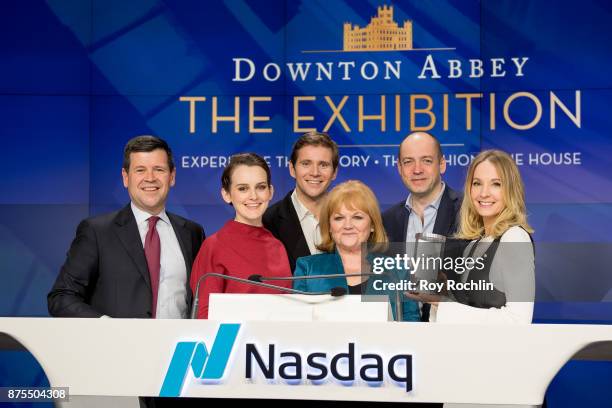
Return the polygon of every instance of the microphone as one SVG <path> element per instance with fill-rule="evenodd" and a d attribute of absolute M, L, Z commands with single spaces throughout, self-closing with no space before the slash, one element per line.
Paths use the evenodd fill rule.
<path fill-rule="evenodd" d="M 249 276 L 248 280 L 255 282 L 276 281 L 295 281 L 299 280 L 322 279 L 327 279 L 345 277 L 360 277 L 381 276 L 380 274 L 368 273 L 364 273 L 346 274 L 342 273 L 342 274 L 315 275 L 311 275 L 295 277 L 296 276 L 288 277 L 266 277 L 262 275 L 258 274 L 254 274 Z"/>
<path fill-rule="evenodd" d="M 330 295 L 334 297 L 339 297 L 346 294 L 346 289 L 342 287 L 334 287 L 329 291 L 311 292 L 307 292 L 275 285 L 253 280 L 240 278 L 228 275 L 217 273 L 204 273 L 198 280 L 196 286 L 196 290 L 194 295 L 194 299 L 190 315 L 190 319 L 195 319 L 199 304 L 199 292 L 201 283 L 209 277 L 215 277 L 227 280 L 244 283 L 245 284 L 272 289 L 291 294 L 295 294 L 312 296 L 321 295 Z"/>

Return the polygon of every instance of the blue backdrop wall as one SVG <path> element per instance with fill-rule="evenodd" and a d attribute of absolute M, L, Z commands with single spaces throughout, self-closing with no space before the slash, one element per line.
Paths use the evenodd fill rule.
<path fill-rule="evenodd" d="M 470 157 L 482 149 L 501 148 L 513 154 L 524 178 L 530 219 L 538 246 L 538 300 L 535 319 L 540 322 L 584 322 L 608 324 L 612 319 L 612 274 L 608 273 L 611 259 L 612 189 L 609 131 L 612 80 L 606 69 L 612 61 L 608 43 L 612 33 L 612 6 L 606 1 L 416 1 L 340 0 L 334 1 L 230 0 L 223 1 L 171 0 L 8 0 L 1 3 L 0 130 L 4 148 L 0 169 L 0 316 L 47 316 L 46 295 L 63 261 L 78 222 L 85 217 L 121 207 L 129 200 L 120 178 L 121 152 L 127 140 L 142 133 L 163 136 L 174 148 L 178 182 L 171 194 L 169 209 L 202 223 L 209 235 L 218 229 L 233 213 L 220 199 L 220 175 L 229 154 L 254 150 L 270 160 L 278 199 L 292 187 L 286 157 L 295 138 L 308 129 L 327 130 L 341 146 L 341 167 L 337 181 L 361 179 L 373 188 L 384 208 L 406 197 L 394 163 L 398 143 L 413 129 L 430 130 L 442 140 L 449 167 L 444 180 L 460 190 Z M 390 12 L 400 28 L 410 28 L 410 50 L 346 51 L 344 31 L 368 26 L 376 15 Z M 390 30 L 380 33 L 381 41 L 394 42 Z"/>

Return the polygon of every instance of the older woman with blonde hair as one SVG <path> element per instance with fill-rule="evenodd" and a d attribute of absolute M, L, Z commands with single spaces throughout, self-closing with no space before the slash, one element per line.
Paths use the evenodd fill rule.
<path fill-rule="evenodd" d="M 350 294 L 361 294 L 367 292 L 368 279 L 361 276 L 349 276 L 351 275 L 368 273 L 362 266 L 367 265 L 368 254 L 362 253 L 365 243 L 374 251 L 382 250 L 388 242 L 377 200 L 370 188 L 360 181 L 350 180 L 336 186 L 327 196 L 321 210 L 320 219 L 320 226 L 322 241 L 317 247 L 325 253 L 298 258 L 296 265 L 295 277 L 338 274 L 347 276 L 325 279 L 295 280 L 294 289 L 313 292 L 330 290 L 335 287 L 343 287 Z M 407 299 L 403 302 L 402 321 L 419 321 L 419 310 L 416 302 Z"/>
<path fill-rule="evenodd" d="M 501 150 L 488 150 L 480 153 L 471 163 L 466 180 L 460 215 L 460 226 L 456 237 L 471 241 L 464 252 L 464 258 L 481 259 L 480 263 L 461 275 L 460 280 L 469 288 L 450 293 L 456 302 L 431 302 L 435 309 L 432 320 L 447 322 L 512 323 L 531 323 L 535 293 L 535 268 L 533 243 L 530 235 L 533 231 L 527 221 L 524 188 L 518 168 L 511 156 Z"/>

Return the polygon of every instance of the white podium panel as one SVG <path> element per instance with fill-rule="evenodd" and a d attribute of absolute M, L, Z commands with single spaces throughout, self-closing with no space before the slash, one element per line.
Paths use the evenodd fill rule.
<path fill-rule="evenodd" d="M 578 325 L 541 325 L 493 326 L 420 323 L 262 322 L 229 323 L 208 320 L 67 319 L 35 318 L 0 318 L 0 332 L 10 335 L 30 351 L 43 367 L 52 386 L 68 386 L 72 395 L 133 396 L 173 395 L 230 398 L 318 399 L 412 402 L 436 401 L 460 403 L 517 404 L 541 405 L 548 384 L 563 364 L 578 351 L 591 343 L 612 341 L 612 326 Z"/>
<path fill-rule="evenodd" d="M 333 297 L 329 295 L 294 295 L 290 294 L 280 295 L 252 294 L 222 294 L 212 293 L 210 297 L 209 320 L 240 321 L 284 321 L 301 322 L 324 321 L 349 322 L 384 322 L 393 320 L 387 296 L 378 296 L 368 295 L 370 301 L 364 302 L 360 296 L 349 296 Z M 381 301 L 373 301 L 377 297 Z"/>

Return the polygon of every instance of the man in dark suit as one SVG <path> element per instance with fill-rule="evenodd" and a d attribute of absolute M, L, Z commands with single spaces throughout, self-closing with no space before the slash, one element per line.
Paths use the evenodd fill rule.
<path fill-rule="evenodd" d="M 278 239 L 282 242 L 286 249 L 290 263 L 291 270 L 295 271 L 296 260 L 300 257 L 320 253 L 316 246 L 321 240 L 319 228 L 319 215 L 322 203 L 332 181 L 336 178 L 339 161 L 339 154 L 337 145 L 327 134 L 318 132 L 310 132 L 301 136 L 295 143 L 292 150 L 289 167 L 291 176 L 296 179 L 295 189 L 289 192 L 284 198 L 268 208 L 263 217 L 264 226 Z"/>
<path fill-rule="evenodd" d="M 416 233 L 433 233 L 446 236 L 454 234 L 458 227 L 459 212 L 462 198 L 461 194 L 452 189 L 441 180 L 441 175 L 446 171 L 446 164 L 439 141 L 433 135 L 423 132 L 414 132 L 407 136 L 399 146 L 398 170 L 403 182 L 409 191 L 409 195 L 406 199 L 386 210 L 383 214 L 383 222 L 390 241 L 395 242 L 414 242 Z M 429 305 L 425 304 L 422 310 L 424 322 L 429 319 Z"/>
<path fill-rule="evenodd" d="M 132 202 L 119 211 L 87 219 L 80 223 L 64 264 L 56 281 L 48 296 L 49 314 L 58 317 L 99 317 L 104 316 L 130 318 L 184 318 L 188 316 L 192 296 L 189 286 L 189 276 L 192 263 L 204 238 L 204 232 L 201 226 L 184 218 L 165 211 L 165 204 L 170 188 L 174 186 L 176 173 L 171 150 L 166 142 L 154 136 L 139 136 L 129 141 L 125 147 L 122 173 L 124 185 L 128 190 Z"/>

